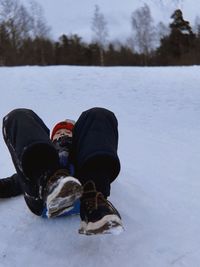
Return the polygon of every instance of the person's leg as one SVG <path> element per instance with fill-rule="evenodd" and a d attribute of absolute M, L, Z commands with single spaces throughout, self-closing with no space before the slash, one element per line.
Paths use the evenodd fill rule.
<path fill-rule="evenodd" d="M 49 130 L 44 123 L 32 110 L 26 109 L 15 109 L 3 118 L 3 136 L 11 155 L 14 165 L 16 169 L 21 187 L 24 193 L 25 199 L 29 207 L 35 214 L 40 215 L 42 212 L 43 202 L 39 194 L 40 186 L 44 181 L 41 181 L 41 176 L 45 171 L 54 172 L 58 167 L 59 161 L 57 152 L 49 138 Z"/>
<path fill-rule="evenodd" d="M 80 213 L 81 221 L 81 225 L 79 233 L 84 234 L 112 233 L 116 230 L 120 233 L 123 229 L 121 218 L 118 212 L 114 207 L 107 199 L 110 194 L 110 183 L 118 176 L 120 169 L 120 162 L 117 154 L 118 138 L 117 120 L 114 114 L 109 110 L 101 108 L 93 108 L 82 113 L 75 126 L 73 134 L 72 159 L 75 165 L 75 176 L 80 180 L 83 185 L 84 190 L 81 199 Z"/>
<path fill-rule="evenodd" d="M 72 160 L 75 166 L 75 175 L 81 182 L 83 184 L 90 180 L 93 180 L 96 186 L 97 190 L 103 193 L 105 197 L 110 196 L 110 185 L 113 180 L 118 176 L 120 169 L 120 162 L 117 154 L 118 140 L 118 123 L 114 113 L 106 109 L 102 108 L 92 108 L 82 113 L 75 125 L 73 133 L 73 141 Z"/>

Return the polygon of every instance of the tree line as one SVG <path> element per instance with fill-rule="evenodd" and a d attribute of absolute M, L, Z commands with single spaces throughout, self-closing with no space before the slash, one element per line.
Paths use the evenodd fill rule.
<path fill-rule="evenodd" d="M 63 34 L 57 41 L 50 39 L 50 27 L 47 26 L 41 6 L 32 0 L 27 8 L 17 0 L 0 0 L 0 66 L 7 66 L 34 65 L 62 65 L 103 66 L 150 66 L 185 65 L 200 64 L 200 20 L 196 19 L 195 29 L 193 29 L 188 21 L 184 20 L 183 14 L 180 9 L 175 10 L 171 17 L 171 23 L 167 26 L 160 22 L 156 27 L 154 24 L 150 9 L 146 4 L 133 12 L 131 18 L 131 23 L 133 34 L 126 42 L 108 42 L 108 26 L 104 16 L 101 12 L 99 7 L 95 6 L 91 29 L 93 33 L 93 40 L 89 43 L 84 41 L 81 37 L 76 34 L 68 35 Z"/>

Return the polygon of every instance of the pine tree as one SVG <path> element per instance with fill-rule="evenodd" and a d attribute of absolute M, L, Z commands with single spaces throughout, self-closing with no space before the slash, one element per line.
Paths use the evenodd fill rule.
<path fill-rule="evenodd" d="M 171 17 L 173 20 L 174 21 L 170 24 L 171 32 L 170 36 L 171 44 L 173 44 L 173 55 L 179 58 L 180 58 L 186 55 L 183 54 L 187 54 L 191 52 L 190 51 L 194 42 L 194 35 L 192 31 L 192 29 L 189 22 L 185 20 L 184 20 L 182 12 L 179 8 L 178 10 L 177 10 L 173 13 Z"/>
<path fill-rule="evenodd" d="M 157 51 L 157 53 L 161 60 L 164 64 L 190 64 L 191 58 L 193 52 L 195 35 L 193 34 L 192 29 L 189 22 L 184 20 L 182 12 L 180 9 L 177 9 L 172 15 L 171 17 L 173 21 L 172 22 L 169 26 L 171 30 L 169 36 L 167 36 L 161 39 L 161 45 Z"/>
<path fill-rule="evenodd" d="M 175 32 L 175 33 L 188 34 L 188 35 L 193 34 L 189 21 L 185 21 L 183 18 L 183 14 L 181 10 L 179 9 L 178 9 L 172 14 L 171 19 L 172 17 L 173 21 L 170 25 L 170 27 L 172 31 L 172 33 Z"/>

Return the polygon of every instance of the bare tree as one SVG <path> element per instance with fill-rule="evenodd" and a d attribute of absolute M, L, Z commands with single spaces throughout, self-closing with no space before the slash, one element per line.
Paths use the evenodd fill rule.
<path fill-rule="evenodd" d="M 197 36 L 200 37 L 200 17 L 198 16 L 196 16 L 194 24 L 194 31 Z"/>
<path fill-rule="evenodd" d="M 47 25 L 43 15 L 43 11 L 41 6 L 35 2 L 32 1 L 30 4 L 30 9 L 20 3 L 20 0 L 0 0 L 0 27 L 1 25 L 4 33 L 5 33 L 8 40 L 8 45 L 3 44 L 6 48 L 7 58 L 9 58 L 9 64 L 16 64 L 16 62 L 19 62 L 19 51 L 22 51 L 24 48 L 24 42 L 28 42 L 32 39 L 35 39 L 35 50 L 39 50 L 41 55 L 42 61 L 45 65 L 45 41 L 47 41 L 50 28 Z"/>
<path fill-rule="evenodd" d="M 108 33 L 107 23 L 104 16 L 100 11 L 100 9 L 98 5 L 95 6 L 94 16 L 92 20 L 92 21 L 93 41 L 97 43 L 99 45 L 100 49 L 100 60 L 102 67 L 104 64 L 104 58 L 103 51 L 105 47 L 107 41 Z"/>
<path fill-rule="evenodd" d="M 153 18 L 152 18 L 149 6 L 145 3 L 144 6 L 140 8 L 139 8 L 132 13 L 131 22 L 134 35 L 135 43 L 137 46 L 137 48 L 142 55 L 143 53 L 146 57 L 154 47 L 155 37 L 155 31 L 153 23 Z"/>
<path fill-rule="evenodd" d="M 29 36 L 34 38 L 39 37 L 44 37 L 42 38 L 48 37 L 50 30 L 46 23 L 42 7 L 36 2 L 33 0 L 30 3 L 29 9 L 22 4 L 21 4 L 19 0 L 0 0 L 0 23 L 4 23 L 9 34 L 11 39 L 13 40 L 13 44 L 18 45 L 20 40 Z"/>
<path fill-rule="evenodd" d="M 44 11 L 41 5 L 36 2 L 37 1 L 31 0 L 30 3 L 30 9 L 32 21 L 32 34 L 34 38 L 38 37 L 39 38 L 48 38 L 51 30 L 49 26 L 48 27 L 44 16 Z"/>
<path fill-rule="evenodd" d="M 18 14 L 16 24 L 18 25 L 19 35 L 20 39 L 26 39 L 30 36 L 30 32 L 32 27 L 32 18 L 26 7 L 22 5 L 20 5 L 18 12 Z"/>
<path fill-rule="evenodd" d="M 0 0 L 0 23 L 3 23 L 7 31 L 12 42 L 13 48 L 17 48 L 21 43 L 22 38 L 25 38 L 28 34 L 30 30 L 31 26 L 31 18 L 27 10 L 24 6 L 20 4 L 20 2 L 16 0 Z"/>

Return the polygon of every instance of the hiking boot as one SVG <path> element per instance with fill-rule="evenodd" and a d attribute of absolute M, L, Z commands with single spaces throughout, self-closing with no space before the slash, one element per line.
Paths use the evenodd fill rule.
<path fill-rule="evenodd" d="M 107 234 L 109 233 L 114 234 L 118 234 L 123 231 L 123 227 L 121 217 L 119 213 L 113 205 L 105 198 L 101 192 L 97 192 L 95 186 L 94 182 L 90 181 L 85 184 L 83 194 L 81 200 L 80 212 L 81 222 L 82 220 L 79 232 L 81 234 L 91 235 L 96 234 Z"/>
<path fill-rule="evenodd" d="M 47 208 L 46 215 L 48 218 L 53 217 L 59 216 L 73 209 L 75 204 L 76 200 L 80 198 L 82 194 L 82 187 L 80 182 L 75 178 L 69 175 L 68 170 L 64 170 L 60 169 L 62 170 L 57 170 L 49 179 L 46 186 L 45 192 L 46 210 Z"/>

